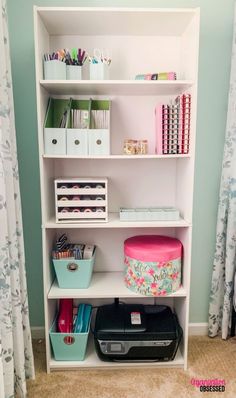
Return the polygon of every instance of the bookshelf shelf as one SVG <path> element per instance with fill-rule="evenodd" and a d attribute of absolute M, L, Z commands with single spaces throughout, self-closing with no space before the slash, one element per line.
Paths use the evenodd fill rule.
<path fill-rule="evenodd" d="M 132 291 L 125 287 L 123 280 L 124 276 L 123 272 L 95 272 L 92 277 L 92 280 L 89 289 L 60 289 L 58 286 L 57 281 L 54 281 L 52 286 L 48 294 L 48 299 L 71 298 L 79 298 L 83 299 L 96 298 L 111 298 L 115 297 L 126 298 L 142 298 L 143 296 Z M 182 286 L 178 291 L 170 295 L 166 296 L 166 298 L 181 297 L 186 297 L 187 291 Z"/>
<path fill-rule="evenodd" d="M 107 155 L 93 156 L 61 155 L 45 155 L 44 153 L 43 158 L 48 159 L 70 159 L 87 160 L 91 159 L 96 160 L 106 160 L 104 159 L 111 160 L 139 160 L 158 159 L 162 160 L 167 159 L 187 159 L 191 157 L 191 155 L 189 154 L 175 154 L 159 155 L 155 154 L 139 155 Z"/>
<path fill-rule="evenodd" d="M 95 222 L 87 223 L 89 222 L 84 223 L 72 222 L 56 223 L 55 218 L 51 219 L 45 223 L 44 228 L 49 229 L 61 229 L 63 228 L 68 229 L 72 228 L 77 229 L 77 228 L 84 229 L 88 229 L 93 228 L 98 229 L 105 229 L 109 228 L 110 229 L 117 228 L 121 229 L 126 228 L 187 228 L 191 226 L 191 223 L 187 221 L 182 218 L 176 221 L 120 221 L 118 213 L 109 213 L 108 222 L 104 223 L 93 223 Z"/>
<path fill-rule="evenodd" d="M 47 80 L 40 80 L 40 84 L 49 94 L 58 95 L 113 95 L 114 93 L 117 95 L 131 95 L 129 96 L 138 95 L 177 95 L 187 90 L 193 86 L 194 82 L 191 80 L 161 81 L 148 81 L 126 80 L 93 81 L 89 80 L 76 81 L 63 81 L 55 80 L 51 81 Z"/>
<path fill-rule="evenodd" d="M 92 338 L 90 338 L 88 344 L 85 360 L 83 361 L 56 361 L 53 357 L 50 360 L 50 367 L 52 370 L 85 369 L 107 369 L 105 370 L 112 369 L 118 369 L 143 368 L 144 364 L 139 362 L 132 363 L 128 362 L 129 363 L 107 362 L 101 361 L 97 356 L 95 351 L 94 344 Z M 145 367 L 154 369 L 162 367 L 178 368 L 184 366 L 184 358 L 182 353 L 178 349 L 176 356 L 174 360 L 169 362 L 153 362 L 145 363 Z"/>

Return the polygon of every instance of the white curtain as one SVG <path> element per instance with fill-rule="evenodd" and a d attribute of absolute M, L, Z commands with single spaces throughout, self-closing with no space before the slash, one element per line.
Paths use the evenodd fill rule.
<path fill-rule="evenodd" d="M 209 336 L 213 337 L 220 333 L 223 339 L 227 339 L 231 325 L 231 318 L 233 299 L 233 293 L 234 289 L 233 285 L 236 263 L 236 5 L 235 7 L 234 28 L 231 67 L 230 85 L 228 103 L 228 110 L 222 172 L 219 202 L 216 238 L 216 244 L 213 268 L 212 280 L 209 311 Z"/>
<path fill-rule="evenodd" d="M 34 378 L 34 367 L 30 328 L 29 322 L 28 303 L 25 268 L 24 247 L 22 225 L 21 206 L 15 132 L 15 128 L 9 47 L 6 7 L 6 0 L 0 0 L 0 398 L 26 397 L 26 378 Z"/>

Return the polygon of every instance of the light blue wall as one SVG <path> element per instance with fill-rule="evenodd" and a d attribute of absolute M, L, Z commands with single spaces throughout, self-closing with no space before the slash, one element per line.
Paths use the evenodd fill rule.
<path fill-rule="evenodd" d="M 191 1 L 187 0 L 149 0 L 91 1 L 8 0 L 9 25 L 16 122 L 18 151 L 24 228 L 27 273 L 31 322 L 32 326 L 38 326 L 43 325 L 43 297 L 41 243 L 39 174 L 37 140 L 36 111 L 33 32 L 33 5 L 50 6 L 93 6 L 180 7 L 201 7 L 201 21 L 198 106 L 196 164 L 194 203 L 193 251 L 190 316 L 190 322 L 207 322 L 209 294 L 214 249 L 218 194 L 225 129 L 229 80 L 234 1 L 206 0 Z"/>

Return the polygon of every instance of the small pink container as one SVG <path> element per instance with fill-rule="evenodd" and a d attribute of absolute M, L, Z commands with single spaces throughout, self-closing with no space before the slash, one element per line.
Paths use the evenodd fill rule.
<path fill-rule="evenodd" d="M 128 288 L 138 293 L 148 296 L 161 296 L 170 294 L 178 290 L 181 285 L 181 264 L 183 247 L 181 242 L 177 239 L 165 236 L 151 235 L 144 235 L 142 236 L 136 236 L 128 239 L 124 242 L 125 268 L 125 283 Z"/>

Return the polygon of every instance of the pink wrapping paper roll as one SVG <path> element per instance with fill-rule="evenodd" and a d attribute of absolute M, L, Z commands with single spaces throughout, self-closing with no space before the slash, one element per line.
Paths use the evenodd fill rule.
<path fill-rule="evenodd" d="M 69 208 L 64 208 L 60 211 L 63 213 L 68 213 L 69 212 Z"/>

